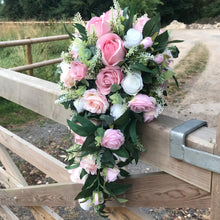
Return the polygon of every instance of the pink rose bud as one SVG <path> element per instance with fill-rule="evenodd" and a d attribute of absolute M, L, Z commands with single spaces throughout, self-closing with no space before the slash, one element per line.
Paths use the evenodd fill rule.
<path fill-rule="evenodd" d="M 145 112 L 155 108 L 155 104 L 151 101 L 151 98 L 146 95 L 142 94 L 139 94 L 137 95 L 130 101 L 128 106 L 129 106 L 131 110 L 137 113 Z"/>
<path fill-rule="evenodd" d="M 104 134 L 104 136 L 101 141 L 101 145 L 104 147 L 114 150 L 116 150 L 120 148 L 124 143 L 125 139 L 123 133 L 118 129 L 107 129 Z"/>
<path fill-rule="evenodd" d="M 84 103 L 84 109 L 92 113 L 101 114 L 101 113 L 105 113 L 109 106 L 109 104 L 105 96 L 101 94 L 96 90 L 95 89 L 91 89 L 86 91 L 85 92 L 83 96 L 83 100 L 82 100 Z"/>
<path fill-rule="evenodd" d="M 98 73 L 97 78 L 95 82 L 96 82 L 97 88 L 100 93 L 104 95 L 106 95 L 110 93 L 111 87 L 114 84 L 120 84 L 124 76 L 122 72 L 120 67 L 116 66 L 107 66 Z"/>
<path fill-rule="evenodd" d="M 60 65 L 62 72 L 60 76 L 60 81 L 63 82 L 65 87 L 70 88 L 73 86 L 74 86 L 75 82 L 75 80 L 72 76 L 70 72 L 70 65 L 66 63 L 62 62 Z"/>
<path fill-rule="evenodd" d="M 94 17 L 89 21 L 87 23 L 86 28 L 88 32 L 88 33 L 92 34 L 95 30 L 95 32 L 98 38 L 105 34 L 110 32 L 111 30 L 110 24 L 103 18 L 101 17 Z"/>
<path fill-rule="evenodd" d="M 117 178 L 120 173 L 120 170 L 116 167 L 112 168 L 104 168 L 107 169 L 106 172 L 106 177 L 105 181 L 108 182 L 112 182 L 116 181 Z"/>
<path fill-rule="evenodd" d="M 87 173 L 91 173 L 91 175 L 96 175 L 97 173 L 97 167 L 95 157 L 94 159 L 93 155 L 88 155 L 84 157 L 83 157 L 81 161 L 80 162 L 80 166 L 84 169 L 85 169 Z"/>
<path fill-rule="evenodd" d="M 144 122 L 151 122 L 155 117 L 156 109 L 153 109 L 153 110 L 146 112 L 143 114 L 143 118 Z"/>
<path fill-rule="evenodd" d="M 152 39 L 150 38 L 152 37 L 147 37 L 143 40 L 142 40 L 140 44 L 144 45 L 144 49 L 147 49 L 148 47 L 152 47 L 153 43 Z"/>
<path fill-rule="evenodd" d="M 75 143 L 79 145 L 83 145 L 83 144 L 86 139 L 86 137 L 83 137 L 79 135 L 74 132 L 72 132 L 74 135 L 74 139 Z"/>
<path fill-rule="evenodd" d="M 105 203 L 104 202 L 104 200 L 103 193 L 99 191 L 97 192 L 98 191 L 94 191 L 93 194 L 93 201 L 94 205 L 97 205 Z"/>
<path fill-rule="evenodd" d="M 124 47 L 123 42 L 119 36 L 115 34 L 111 33 L 107 33 L 99 38 L 97 42 L 96 46 L 101 49 L 102 53 L 102 61 L 104 65 L 108 65 L 113 66 L 117 65 L 119 62 L 123 61 L 126 54 L 126 51 Z"/>
<path fill-rule="evenodd" d="M 136 20 L 138 21 L 133 24 L 133 28 L 140 32 L 141 34 L 142 32 L 144 27 L 148 20 L 149 22 L 150 18 L 149 18 L 145 15 L 141 17 Z"/>
<path fill-rule="evenodd" d="M 159 54 L 154 57 L 154 61 L 158 64 L 160 64 L 164 61 L 164 57 L 163 54 Z"/>
<path fill-rule="evenodd" d="M 78 81 L 79 81 L 83 79 L 87 76 L 88 67 L 84 64 L 78 61 L 74 62 L 72 60 L 71 64 L 70 73 L 73 78 Z"/>
<path fill-rule="evenodd" d="M 86 180 L 88 175 L 86 175 L 81 179 L 80 180 L 80 176 L 82 169 L 81 167 L 77 167 L 79 168 L 72 169 L 71 172 L 70 178 L 73 183 L 77 183 L 84 184 Z"/>

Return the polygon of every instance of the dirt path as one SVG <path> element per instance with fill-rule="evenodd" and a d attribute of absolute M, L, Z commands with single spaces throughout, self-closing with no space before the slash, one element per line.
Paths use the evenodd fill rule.
<path fill-rule="evenodd" d="M 208 63 L 204 71 L 192 84 L 192 86 L 187 94 L 181 101 L 178 106 L 168 106 L 164 112 L 164 114 L 170 115 L 172 113 L 173 117 L 180 118 L 185 120 L 193 118 L 204 120 L 208 121 L 210 127 L 217 127 L 217 116 L 220 112 L 220 63 L 219 59 L 220 53 L 220 32 L 219 28 L 214 30 L 176 30 L 172 32 L 172 39 L 183 39 L 185 43 L 178 44 L 178 48 L 180 49 L 180 57 L 174 65 L 187 54 L 194 44 L 201 42 L 206 45 L 209 51 L 209 58 Z"/>

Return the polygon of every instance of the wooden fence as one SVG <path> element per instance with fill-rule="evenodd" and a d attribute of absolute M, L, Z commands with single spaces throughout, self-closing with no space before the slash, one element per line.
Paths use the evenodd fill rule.
<path fill-rule="evenodd" d="M 58 36 L 53 36 L 37 38 L 31 38 L 27 37 L 26 39 L 21 40 L 5 41 L 1 41 L 0 44 L 0 48 L 6 47 L 10 47 L 19 46 L 25 45 L 26 55 L 26 59 L 27 65 L 11 68 L 11 70 L 18 71 L 18 72 L 22 71 L 29 70 L 28 73 L 29 75 L 33 76 L 33 69 L 36 68 L 44 66 L 62 62 L 62 58 L 58 58 L 44 61 L 35 63 L 32 63 L 32 55 L 31 46 L 32 44 L 48 42 L 63 40 L 65 40 L 69 39 L 69 35 L 56 35 Z"/>
<path fill-rule="evenodd" d="M 141 160 L 158 168 L 163 172 L 156 173 L 135 175 L 127 179 L 125 183 L 132 183 L 133 187 L 123 196 L 129 200 L 122 209 L 116 202 L 109 202 L 112 211 L 111 219 L 144 219 L 126 209 L 129 207 L 167 207 L 171 208 L 180 207 L 193 207 L 198 208 L 211 207 L 211 220 L 220 220 L 220 175 L 194 166 L 170 157 L 169 152 L 169 136 L 171 129 L 182 123 L 182 121 L 177 119 L 162 115 L 151 123 L 147 124 L 140 124 L 139 131 L 143 145 L 147 148 L 147 153 L 141 154 Z M 79 191 L 82 185 L 70 183 L 68 172 L 64 169 L 65 165 L 56 159 L 2 127 L 0 129 L 0 159 L 5 169 L 0 168 L 0 181 L 7 189 L 0 189 L 0 203 L 1 207 L 0 212 L 7 216 L 14 216 L 8 219 L 16 219 L 15 215 L 11 212 L 8 206 L 29 206 L 36 219 L 41 219 L 42 215 L 45 219 L 62 219 L 47 206 L 77 206 L 78 204 L 73 198 Z M 71 114 L 70 110 L 66 110 L 61 106 L 53 103 L 62 92 L 56 84 L 13 71 L 0 68 L 0 96 L 19 104 L 53 120 L 66 125 L 66 120 Z M 216 131 L 207 127 L 203 127 L 188 135 L 186 139 L 187 146 L 217 155 L 220 155 L 220 117 L 218 123 L 217 140 L 216 137 Z M 9 149 L 27 161 L 52 178 L 57 182 L 52 184 L 32 186 L 28 186 L 21 174 L 5 149 Z M 122 212 L 124 217 L 119 218 Z"/>

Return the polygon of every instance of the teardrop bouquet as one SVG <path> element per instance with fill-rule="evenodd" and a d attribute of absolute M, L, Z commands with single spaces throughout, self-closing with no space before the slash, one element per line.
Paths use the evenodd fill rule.
<path fill-rule="evenodd" d="M 138 18 L 134 13 L 134 9 L 127 7 L 122 11 L 117 1 L 113 1 L 115 7 L 98 17 L 94 17 L 85 24 L 79 13 L 74 17 L 74 31 L 73 35 L 66 29 L 72 41 L 68 52 L 62 54 L 63 62 L 59 65 L 60 77 L 60 85 L 63 92 L 56 102 L 72 110 L 72 116 L 67 122 L 70 130 L 74 135 L 74 145 L 66 150 L 68 164 L 67 168 L 70 172 L 70 177 L 73 182 L 83 184 L 81 190 L 75 199 L 79 201 L 80 205 L 83 209 L 88 210 L 93 207 L 96 213 L 103 217 L 107 216 L 105 212 L 105 203 L 113 198 L 120 203 L 127 203 L 126 199 L 119 197 L 132 186 L 119 183 L 115 180 L 128 177 L 129 173 L 123 168 L 134 161 L 138 163 L 138 151 L 145 152 L 137 134 L 137 122 L 144 122 L 149 123 L 161 113 L 165 105 L 164 97 L 168 83 L 168 79 L 172 77 L 175 79 L 174 73 L 169 65 L 178 55 L 178 49 L 169 42 L 169 33 L 160 29 L 160 16 L 149 18 L 146 14 Z"/>

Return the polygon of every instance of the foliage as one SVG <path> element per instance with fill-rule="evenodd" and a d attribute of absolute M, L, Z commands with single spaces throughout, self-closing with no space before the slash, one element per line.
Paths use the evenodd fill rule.
<path fill-rule="evenodd" d="M 135 8 L 135 12 L 139 15 L 141 15 L 147 13 L 150 17 L 156 14 L 158 6 L 163 4 L 164 3 L 160 0 L 139 0 L 138 2 L 135 0 L 119 0 L 119 2 L 122 8 L 125 8 L 127 6 L 134 6 Z"/>

